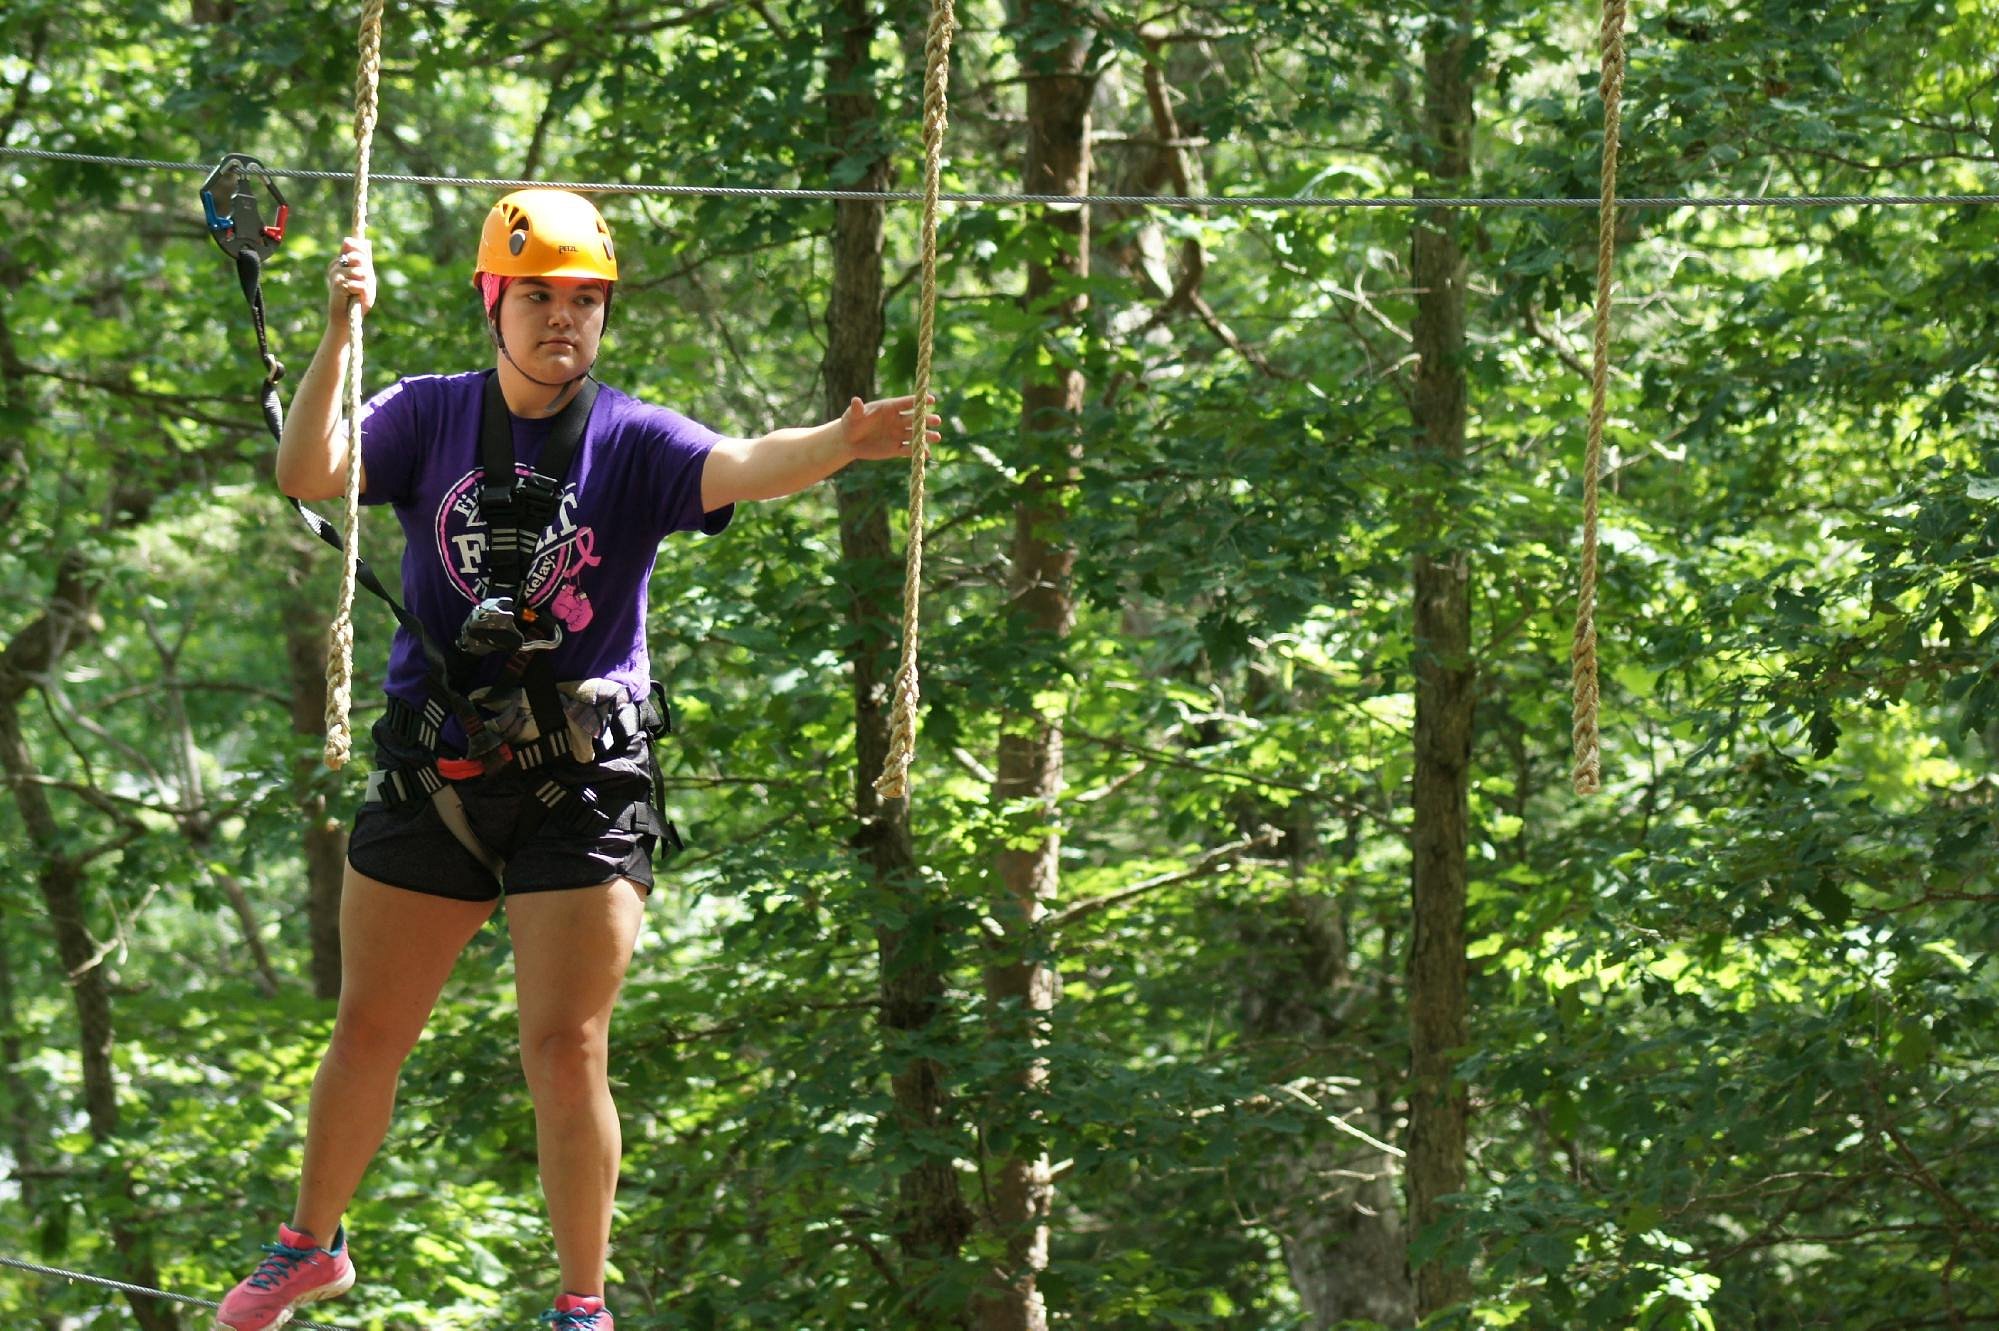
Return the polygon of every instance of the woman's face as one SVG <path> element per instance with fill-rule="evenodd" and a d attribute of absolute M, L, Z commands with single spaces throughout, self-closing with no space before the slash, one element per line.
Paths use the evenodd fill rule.
<path fill-rule="evenodd" d="M 586 373 L 597 357 L 605 318 L 605 284 L 597 279 L 553 277 L 521 277 L 508 284 L 499 306 L 500 330 L 508 353 L 520 369 L 539 381 L 562 382 Z"/>

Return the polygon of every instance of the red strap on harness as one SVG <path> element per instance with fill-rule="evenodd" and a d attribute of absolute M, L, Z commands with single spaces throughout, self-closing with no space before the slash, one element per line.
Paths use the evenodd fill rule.
<path fill-rule="evenodd" d="M 482 776 L 485 772 L 485 765 L 477 759 L 463 758 L 439 757 L 436 764 L 439 774 L 448 780 L 456 781 L 473 779 Z"/>

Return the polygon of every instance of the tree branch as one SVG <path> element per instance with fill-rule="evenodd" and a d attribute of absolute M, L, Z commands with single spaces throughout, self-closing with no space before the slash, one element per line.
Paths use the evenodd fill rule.
<path fill-rule="evenodd" d="M 777 16 L 765 0 L 750 0 L 751 6 L 781 40 L 789 41 L 792 35 L 789 29 Z"/>
<path fill-rule="evenodd" d="M 666 17 L 640 22 L 606 25 L 598 30 L 601 35 L 617 37 L 638 37 L 678 28 L 691 26 L 703 19 L 728 12 L 732 7 L 732 0 L 714 0 L 708 3 Z M 571 30 L 565 25 L 559 25 L 549 31 L 520 43 L 511 54 L 516 60 L 538 53 L 552 44 L 572 34 Z"/>
<path fill-rule="evenodd" d="M 1206 254 L 1198 237 L 1191 235 L 1182 241 L 1182 273 L 1169 296 L 1154 314 L 1150 326 L 1162 325 L 1176 308 L 1190 308 L 1212 335 L 1266 378 L 1289 378 L 1277 370 L 1259 348 L 1241 338 L 1224 322 L 1199 292 L 1206 270 Z M 1187 150 L 1179 145 L 1186 141 L 1172 106 L 1172 98 L 1157 51 L 1158 38 L 1150 38 L 1154 56 L 1143 63 L 1143 79 L 1149 111 L 1162 154 L 1174 187 L 1182 198 L 1197 194 L 1194 166 Z"/>
<path fill-rule="evenodd" d="M 1319 787 L 1277 777 L 1212 766 L 1171 752 L 1102 735 L 1082 731 L 1070 726 L 1065 729 L 1065 736 L 1076 740 L 1143 757 L 1166 765 L 1220 778 L 1275 789 L 1287 790 L 1316 799 L 1353 816 L 1362 817 L 1386 826 L 1403 829 L 1391 816 Z M 1005 715 L 1020 716 L 1017 712 L 1005 711 Z"/>
<path fill-rule="evenodd" d="M 1282 835 L 1275 827 L 1266 827 L 1251 836 L 1214 848 L 1183 870 L 1146 879 L 1123 889 L 1075 903 L 1038 921 L 1036 926 L 1044 932 L 1057 931 L 1091 915 L 1155 890 L 1204 876 L 1239 859 L 1249 850 L 1274 846 Z"/>
<path fill-rule="evenodd" d="M 114 904 L 114 926 L 112 936 L 98 945 L 95 951 L 82 965 L 72 968 L 67 975 L 68 982 L 74 985 L 86 974 L 99 966 L 114 953 L 119 953 L 122 959 L 128 948 L 128 936 L 127 919 L 117 918 Z M 135 922 L 160 892 L 160 884 L 151 884 L 139 904 L 130 914 L 129 920 Z"/>

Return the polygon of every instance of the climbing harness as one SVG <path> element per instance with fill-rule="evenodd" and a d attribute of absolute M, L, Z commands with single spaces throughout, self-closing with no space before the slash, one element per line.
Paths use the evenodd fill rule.
<path fill-rule="evenodd" d="M 495 722 L 517 736 L 511 747 L 516 770 L 533 779 L 509 838 L 514 846 L 526 841 L 549 815 L 567 809 L 582 823 L 599 832 L 610 829 L 619 816 L 591 786 L 558 779 L 563 764 L 591 762 L 599 751 L 607 757 L 637 753 L 643 744 L 643 773 L 651 790 L 647 802 L 630 807 L 630 831 L 651 836 L 670 853 L 685 846 L 662 807 L 662 781 L 652 744 L 671 729 L 670 715 L 657 682 L 644 703 L 632 704 L 615 682 L 596 680 L 555 685 L 559 718 L 550 730 L 536 720 L 520 689 L 495 688 L 480 695 L 511 715 L 509 722 Z M 424 751 L 424 758 L 402 766 L 390 765 L 370 775 L 363 800 L 395 810 L 420 799 L 430 799 L 444 827 L 497 878 L 504 874 L 505 848 L 487 845 L 476 835 L 454 782 L 481 777 L 476 764 L 435 754 L 441 715 L 429 709 L 419 712 L 391 697 L 383 724 L 403 744 Z"/>
<path fill-rule="evenodd" d="M 551 650 L 564 640 L 561 626 L 531 606 L 522 589 L 558 513 L 563 488 L 601 386 L 589 377 L 557 417 L 536 468 L 517 466 L 509 412 L 495 372 L 488 372 L 481 397 L 479 497 L 488 532 L 486 587 L 452 644 L 443 644 L 391 593 L 364 559 L 352 561 L 357 583 L 383 602 L 420 645 L 429 697 L 421 710 L 391 698 L 386 721 L 391 732 L 425 754 L 425 761 L 372 774 L 363 797 L 395 808 L 416 798 L 431 798 L 443 823 L 475 857 L 499 874 L 504 858 L 473 835 L 454 783 L 514 770 L 544 774 L 517 828 L 516 841 L 525 840 L 548 812 L 572 800 L 610 822 L 589 787 L 557 775 L 595 761 L 600 744 L 607 753 L 625 753 L 645 740 L 645 769 L 653 793 L 635 831 L 652 834 L 671 851 L 684 845 L 660 807 L 661 781 L 651 743 L 670 730 L 670 717 L 658 684 L 644 704 L 630 704 L 615 685 L 616 698 L 555 679 Z M 250 180 L 263 174 L 261 163 L 245 154 L 229 154 L 203 186 L 202 199 L 211 234 L 235 261 L 267 371 L 261 391 L 261 407 L 274 441 L 282 437 L 282 407 L 276 386 L 285 371 L 270 347 L 260 280 L 264 262 L 280 243 L 287 209 L 277 194 L 280 222 L 264 228 Z M 333 526 L 295 498 L 288 500 L 310 531 L 338 552 L 347 548 Z M 485 657 L 504 656 L 498 683 L 472 696 L 470 682 Z M 440 733 L 452 718 L 466 737 L 466 758 L 438 755 Z M 525 701 L 503 725 L 488 717 L 488 709 L 508 711 L 512 694 Z M 232 191 L 227 215 L 217 204 L 218 184 Z"/>
<path fill-rule="evenodd" d="M 395 807 L 418 798 L 431 798 L 445 826 L 498 877 L 505 858 L 474 836 L 452 781 L 488 775 L 509 766 L 530 774 L 549 770 L 515 829 L 515 842 L 524 841 L 545 816 L 571 800 L 607 826 L 611 816 L 588 786 L 560 781 L 553 773 L 596 761 L 600 744 L 607 754 L 624 753 L 645 740 L 647 777 L 653 793 L 637 831 L 652 834 L 673 851 L 683 843 L 659 806 L 661 780 L 650 744 L 670 729 L 670 715 L 657 682 L 645 703 L 633 707 L 609 681 L 556 682 L 551 650 L 564 640 L 561 627 L 532 607 L 524 587 L 537 551 L 549 544 L 568 471 L 588 424 L 601 385 L 589 378 L 556 419 L 537 466 L 522 474 L 514 453 L 510 414 L 495 372 L 488 373 L 481 394 L 479 505 L 488 530 L 484 595 L 467 617 L 451 650 L 453 682 L 467 678 L 483 657 L 504 656 L 499 683 L 479 692 L 482 733 L 490 739 L 485 758 L 452 759 L 435 753 L 446 710 L 433 699 L 420 713 L 392 698 L 386 720 L 392 732 L 428 755 L 420 764 L 376 772 L 368 784 L 367 798 Z M 488 722 L 487 709 L 501 714 Z"/>

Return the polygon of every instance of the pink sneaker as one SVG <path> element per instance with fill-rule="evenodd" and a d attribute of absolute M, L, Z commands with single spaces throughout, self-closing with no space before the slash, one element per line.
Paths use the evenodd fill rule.
<path fill-rule="evenodd" d="M 224 1299 L 213 1323 L 213 1331 L 274 1331 L 290 1320 L 297 1305 L 338 1297 L 352 1289 L 356 1274 L 344 1241 L 344 1225 L 336 1229 L 332 1247 L 317 1247 L 313 1237 L 281 1224 L 278 1243 L 262 1245 L 267 1256 L 254 1273 L 235 1287 Z"/>
<path fill-rule="evenodd" d="M 614 1331 L 614 1320 L 601 1297 L 575 1295 L 564 1293 L 558 1297 L 552 1310 L 541 1315 L 540 1321 L 553 1326 L 556 1331 Z"/>

